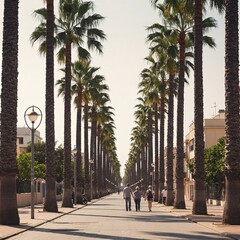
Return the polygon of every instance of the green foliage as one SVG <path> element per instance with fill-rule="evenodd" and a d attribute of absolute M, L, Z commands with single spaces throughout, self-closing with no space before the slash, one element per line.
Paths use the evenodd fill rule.
<path fill-rule="evenodd" d="M 56 180 L 57 182 L 61 182 L 63 179 L 63 169 L 64 153 L 64 149 L 62 145 L 59 145 L 55 151 L 57 152 L 55 154 L 56 158 Z"/>
<path fill-rule="evenodd" d="M 45 164 L 45 160 L 46 156 L 45 151 L 45 144 L 46 146 L 45 142 L 39 142 L 34 144 L 34 152 L 35 160 L 37 160 L 39 164 L 40 163 Z M 31 153 L 31 144 L 29 144 L 26 149 L 27 154 L 28 153 Z"/>
<path fill-rule="evenodd" d="M 192 174 L 194 171 L 194 159 L 191 159 L 187 164 L 189 170 Z"/>
<path fill-rule="evenodd" d="M 17 156 L 18 174 L 18 179 L 23 180 L 30 180 L 31 178 L 31 153 L 29 153 L 23 152 L 25 153 L 21 153 Z M 45 164 L 40 163 L 39 165 L 38 161 L 35 161 L 34 171 L 35 177 L 36 178 L 43 178 L 45 177 L 46 169 Z"/>
<path fill-rule="evenodd" d="M 17 156 L 18 172 L 18 179 L 23 180 L 30 180 L 31 178 L 31 147 L 30 144 L 27 148 L 27 152 L 22 153 Z M 45 144 L 44 142 L 34 144 L 35 158 L 35 168 L 34 166 L 35 173 L 35 177 L 38 178 L 45 178 L 46 169 L 45 162 Z M 55 150 L 56 162 L 56 181 L 60 183 L 63 179 L 63 168 L 64 150 L 62 145 L 61 145 Z"/>
<path fill-rule="evenodd" d="M 30 173 L 31 165 L 31 154 L 29 153 L 20 153 L 17 157 L 18 173 L 18 179 L 24 180 L 32 178 L 31 177 L 31 171 Z"/>
<path fill-rule="evenodd" d="M 34 144 L 34 153 L 36 162 L 38 163 L 35 168 L 36 173 L 36 176 L 43 178 L 45 177 L 45 167 L 46 169 L 45 162 L 46 155 L 45 150 L 46 145 L 45 142 L 39 142 Z M 64 150 L 62 145 L 60 145 L 55 149 L 56 165 L 56 180 L 57 182 L 61 182 L 63 179 L 63 164 L 64 154 Z M 23 166 L 27 169 L 23 170 L 27 172 L 30 170 L 31 160 L 28 167 L 27 165 L 27 161 L 25 161 L 25 166 Z M 29 144 L 26 149 L 27 154 L 30 154 L 31 157 L 31 144 Z M 24 171 L 23 176 L 25 177 L 28 175 Z M 20 179 L 30 179 L 30 176 L 29 178 L 28 177 L 26 178 L 22 178 Z M 21 165 L 24 163 L 22 162 L 19 164 Z M 30 175 L 30 173 L 30 172 L 29 173 L 29 177 Z M 22 167 L 20 166 L 19 166 L 20 168 Z M 22 155 L 21 158 L 23 157 Z M 21 171 L 22 173 L 22 168 Z"/>
<path fill-rule="evenodd" d="M 204 154 L 205 160 L 206 180 L 206 181 L 209 185 L 213 184 L 217 184 L 221 185 L 224 181 L 224 167 L 225 147 L 225 141 L 224 137 L 219 139 L 218 143 L 210 148 L 206 149 L 205 150 Z"/>

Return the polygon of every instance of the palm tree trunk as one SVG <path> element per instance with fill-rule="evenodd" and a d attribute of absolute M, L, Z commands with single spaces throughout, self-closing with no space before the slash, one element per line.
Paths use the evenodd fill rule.
<path fill-rule="evenodd" d="M 160 140 L 159 149 L 160 147 L 159 159 L 160 167 L 159 165 L 160 170 L 159 183 L 159 189 L 160 195 L 159 202 L 162 203 L 162 198 L 161 193 L 164 188 L 165 180 L 165 168 L 164 151 L 165 131 L 165 112 L 164 114 L 165 106 L 165 100 L 163 96 L 161 96 L 160 111 Z"/>
<path fill-rule="evenodd" d="M 153 173 L 153 169 L 152 165 L 153 161 L 153 152 L 152 135 L 152 124 L 153 126 L 152 121 L 153 121 L 152 118 L 152 114 L 149 112 L 152 110 L 149 110 L 148 119 L 148 175 L 149 179 L 148 184 L 151 186 L 153 181 L 152 181 L 154 177 Z M 149 174 L 152 173 L 152 175 Z"/>
<path fill-rule="evenodd" d="M 192 210 L 193 214 L 199 214 L 203 215 L 207 214 L 206 200 L 205 193 L 205 179 L 204 156 L 204 152 L 203 119 L 203 88 L 202 65 L 202 40 L 203 36 L 202 29 L 202 1 L 197 0 L 195 3 L 195 62 L 195 66 L 194 77 L 195 81 L 194 94 L 195 110 L 194 114 L 195 128 L 195 159 L 194 164 L 195 168 L 194 177 L 195 182 L 194 191 L 194 197 L 193 208 Z"/>
<path fill-rule="evenodd" d="M 54 9 L 54 4 L 53 0 L 47 0 L 47 23 L 46 46 L 47 46 L 46 57 L 46 107 L 45 105 L 46 111 L 46 193 L 44 205 L 44 210 L 51 212 L 58 212 L 58 209 L 56 197 L 56 188 L 55 184 L 56 174 L 56 170 L 55 147 L 55 137 L 54 114 Z"/>
<path fill-rule="evenodd" d="M 173 142 L 174 116 L 174 99 L 173 94 L 174 88 L 174 84 L 173 79 L 174 81 L 174 75 L 170 74 L 169 79 L 169 91 L 168 110 L 168 120 L 167 139 L 167 169 L 166 176 L 167 192 L 166 205 L 169 206 L 173 206 L 174 199 L 173 192 L 173 157 L 174 159 L 173 150 Z"/>
<path fill-rule="evenodd" d="M 19 225 L 19 219 L 16 194 L 16 176 L 18 169 L 17 170 L 16 153 L 17 118 L 18 70 L 18 12 L 19 0 L 4 0 L 4 17 L 3 36 L 2 59 L 2 80 L 1 103 L 1 130 L 0 169 L 0 224 L 7 225 Z"/>
<path fill-rule="evenodd" d="M 148 183 L 148 173 L 147 168 L 148 164 L 147 166 L 148 152 L 148 148 L 147 144 L 148 143 L 144 144 L 143 149 L 143 174 L 144 178 L 143 176 L 144 182 L 144 188 L 147 189 Z"/>
<path fill-rule="evenodd" d="M 81 150 L 81 146 L 82 140 L 81 142 L 82 130 L 82 90 L 80 87 L 78 94 L 77 113 L 77 117 L 76 136 L 76 167 L 76 184 L 75 189 L 76 199 L 77 203 L 82 203 L 82 184 L 83 186 L 82 179 L 82 161 Z"/>
<path fill-rule="evenodd" d="M 145 146 L 142 142 L 141 151 L 141 164 L 142 168 L 141 169 L 141 173 L 143 180 L 142 184 L 142 188 L 145 189 L 147 188 L 147 184 L 146 180 L 147 176 L 147 170 L 146 172 L 147 166 L 145 152 Z"/>
<path fill-rule="evenodd" d="M 154 162 L 155 164 L 154 169 L 155 167 L 154 176 L 155 192 L 154 201 L 158 201 L 159 195 L 159 167 L 158 160 L 159 162 L 158 155 L 159 152 L 158 147 L 158 106 L 157 102 L 154 106 L 155 120 L 154 119 L 155 123 L 155 158 Z"/>
<path fill-rule="evenodd" d="M 102 180 L 102 188 L 103 186 L 102 191 L 104 193 L 106 193 L 107 187 L 106 179 L 108 175 L 108 165 L 106 155 L 105 146 L 104 148 L 103 144 L 101 144 L 102 160 L 103 175 Z"/>
<path fill-rule="evenodd" d="M 139 181 L 141 178 L 141 167 L 140 169 L 141 165 L 140 167 L 141 162 L 140 157 L 140 151 L 137 156 L 137 180 Z"/>
<path fill-rule="evenodd" d="M 93 195 L 96 199 L 97 193 L 97 162 L 96 145 L 96 133 L 97 123 L 96 114 L 96 110 L 95 106 L 92 106 L 92 128 L 91 126 L 92 132 L 92 159 L 94 163 L 93 168 Z"/>
<path fill-rule="evenodd" d="M 101 197 L 102 193 L 103 186 L 102 182 L 103 174 L 102 159 L 101 142 L 102 144 L 101 139 L 101 128 L 99 124 L 98 126 L 98 134 L 97 132 L 98 138 L 98 142 L 97 146 L 98 158 L 97 156 L 98 162 L 98 183 L 97 181 L 98 185 L 97 185 L 98 187 L 98 192 Z"/>
<path fill-rule="evenodd" d="M 239 64 L 239 42 L 238 37 L 239 33 L 238 26 L 238 1 L 230 0 L 226 0 L 225 30 L 226 28 L 225 42 L 226 46 L 225 51 L 225 93 L 226 115 L 226 144 L 225 167 L 226 184 L 225 201 L 223 216 L 223 223 L 228 224 L 240 224 L 240 204 L 239 206 L 240 198 L 240 167 L 239 163 L 240 159 L 240 147 L 239 112 Z"/>
<path fill-rule="evenodd" d="M 64 187 L 63 198 L 62 207 L 73 207 L 72 195 L 71 178 L 71 43 L 69 39 L 66 44 L 66 67 L 65 76 L 65 103 L 64 120 Z"/>
<path fill-rule="evenodd" d="M 85 179 L 84 190 L 85 188 L 85 193 L 88 199 L 90 199 L 90 183 L 89 166 L 89 155 L 88 134 L 88 103 L 85 103 L 84 108 L 84 165 Z"/>
<path fill-rule="evenodd" d="M 184 113 L 184 81 L 185 59 L 185 33 L 181 32 L 179 36 L 180 54 L 180 65 L 179 76 L 178 93 L 177 98 L 178 96 L 177 107 L 177 143 L 176 168 L 175 173 L 176 185 L 175 198 L 174 203 L 174 207 L 178 209 L 185 209 L 184 190 L 184 170 L 183 165 L 184 159 L 183 132 L 184 127 L 183 123 Z"/>

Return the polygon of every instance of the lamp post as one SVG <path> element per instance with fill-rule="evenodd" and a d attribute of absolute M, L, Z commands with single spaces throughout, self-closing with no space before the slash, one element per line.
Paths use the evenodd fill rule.
<path fill-rule="evenodd" d="M 35 131 L 39 126 L 41 124 L 42 118 L 42 114 L 41 110 L 37 107 L 33 105 L 27 108 L 24 114 L 24 119 L 27 126 L 31 131 L 31 219 L 34 219 L 34 195 L 35 191 L 34 176 L 34 135 Z M 28 116 L 28 119 L 31 123 L 31 125 L 28 124 L 27 118 Z M 34 125 L 37 120 L 38 120 L 38 123 L 35 127 Z M 37 118 L 40 117 L 39 119 Z"/>
<path fill-rule="evenodd" d="M 94 161 L 93 160 L 89 160 L 90 166 L 90 198 L 92 201 L 92 175 L 93 173 L 92 168 Z"/>

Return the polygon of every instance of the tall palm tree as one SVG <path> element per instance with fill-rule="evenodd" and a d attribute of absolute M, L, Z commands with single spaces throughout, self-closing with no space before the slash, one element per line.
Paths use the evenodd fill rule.
<path fill-rule="evenodd" d="M 159 164 L 159 193 L 160 191 L 159 199 L 160 203 L 162 200 L 161 193 L 164 188 L 165 180 L 165 169 L 164 150 L 165 134 L 164 136 L 165 128 L 165 120 L 164 120 L 168 94 L 168 83 L 166 79 L 166 75 L 173 66 L 174 65 L 169 63 L 174 63 L 173 59 L 176 58 L 176 48 L 172 42 L 171 34 L 166 36 L 165 32 L 168 30 L 165 27 L 158 24 L 154 24 L 146 29 L 152 32 L 148 35 L 147 39 L 150 43 L 150 47 L 152 58 L 154 61 L 152 62 L 158 73 L 159 85 L 159 92 L 160 116 L 159 114 L 160 122 L 160 142 L 159 147 L 160 145 Z M 168 174 L 168 182 L 171 182 L 169 178 L 170 177 Z M 167 164 L 171 162 L 170 159 Z M 172 169 L 169 166 L 168 169 Z"/>
<path fill-rule="evenodd" d="M 155 64 L 154 60 L 150 55 L 149 57 L 145 59 L 153 65 L 148 68 L 144 69 L 141 73 L 142 80 L 139 85 L 139 86 L 143 88 L 138 92 L 142 92 L 147 99 L 147 102 L 153 107 L 154 121 L 155 146 L 154 166 L 155 170 L 152 176 L 155 179 L 154 184 L 154 189 L 155 193 L 154 200 L 158 202 L 159 190 L 159 166 L 158 161 L 159 163 L 158 154 L 158 124 L 159 114 L 158 110 L 159 102 L 159 85 L 160 83 L 158 74 L 158 70 L 155 66 Z M 153 168 L 153 166 L 150 167 Z"/>
<path fill-rule="evenodd" d="M 145 153 L 145 160 L 144 164 L 145 168 L 144 169 L 145 173 L 144 184 L 147 188 L 147 185 L 151 184 L 151 178 L 150 173 L 152 169 L 151 164 L 153 162 L 152 147 L 152 111 L 151 106 L 148 105 L 143 97 L 139 97 L 138 99 L 139 103 L 134 107 L 138 109 L 134 112 L 134 113 L 137 123 L 143 127 L 143 125 L 146 131 Z"/>
<path fill-rule="evenodd" d="M 16 153 L 17 120 L 18 71 L 18 10 L 19 0 L 5 0 L 4 3 L 3 48 L 2 53 L 2 80 L 1 103 L 1 139 L 0 162 L 0 224 L 7 225 L 19 225 L 19 218 L 17 205 L 16 188 L 16 176 L 18 169 L 17 170 Z"/>
<path fill-rule="evenodd" d="M 195 0 L 194 15 L 195 30 L 194 33 L 194 51 L 195 55 L 194 60 L 194 65 L 198 67 L 196 67 L 194 73 L 194 106 L 195 137 L 195 153 L 195 161 L 196 165 L 195 180 L 195 194 L 194 192 L 195 199 L 192 210 L 193 214 L 207 214 L 206 200 L 205 195 L 205 181 L 204 158 L 204 147 L 203 124 L 203 72 L 202 64 L 203 46 L 203 23 L 202 21 L 203 17 L 203 13 L 204 3 L 209 1 Z M 215 6 L 221 13 L 224 7 L 224 1 L 216 0 L 211 0 L 210 2 L 212 7 Z"/>
<path fill-rule="evenodd" d="M 45 97 L 46 97 L 45 103 L 46 121 L 46 195 L 44 205 L 44 211 L 57 212 L 58 208 L 56 198 L 56 189 L 55 185 L 56 173 L 55 145 L 55 137 L 54 114 L 54 4 L 53 0 L 47 0 L 47 9 L 46 42 L 46 93 Z"/>
<path fill-rule="evenodd" d="M 87 42 L 89 48 L 94 48 L 100 52 L 102 52 L 102 44 L 96 39 L 104 39 L 105 37 L 103 32 L 95 28 L 103 17 L 97 14 L 90 15 L 90 12 L 94 10 L 92 2 L 83 2 L 79 0 L 60 0 L 60 8 L 59 19 L 57 19 L 57 27 L 58 25 L 60 30 L 57 35 L 57 39 L 60 44 L 64 44 L 64 55 L 61 57 L 65 57 L 65 77 L 66 81 L 65 86 L 65 96 L 64 129 L 64 148 L 65 152 L 64 157 L 64 192 L 62 206 L 65 207 L 72 207 L 71 190 L 71 179 L 69 174 L 70 170 L 71 154 L 71 51 L 72 45 L 76 45 L 80 51 L 82 50 L 81 46 L 85 36 L 87 36 Z M 85 115 L 88 110 L 87 108 L 87 104 L 85 104 Z M 88 157 L 85 149 L 86 158 Z M 81 52 L 79 55 L 81 56 Z"/>
<path fill-rule="evenodd" d="M 184 106 L 184 83 L 185 79 L 184 75 L 185 69 L 185 61 L 186 51 L 187 47 L 192 46 L 191 42 L 193 41 L 192 34 L 193 29 L 194 25 L 193 17 L 194 7 L 193 1 L 185 0 L 178 1 L 170 0 L 165 0 L 163 4 L 158 4 L 157 7 L 162 14 L 164 22 L 169 28 L 176 32 L 179 49 L 179 61 L 178 84 L 178 96 L 177 107 L 177 137 L 176 170 L 176 188 L 175 201 L 174 206 L 177 208 L 185 208 L 184 194 L 183 187 L 184 189 L 183 181 L 184 177 L 183 170 L 184 150 L 183 145 L 183 128 Z M 213 18 L 208 18 L 203 21 L 203 25 L 205 29 L 217 26 Z M 209 37 L 205 37 L 205 42 L 211 47 L 215 46 L 213 39 Z"/>
<path fill-rule="evenodd" d="M 61 47 L 58 53 L 58 58 L 59 62 L 65 63 L 65 77 L 66 81 L 65 86 L 64 120 L 64 190 L 62 206 L 67 207 L 72 207 L 72 195 L 70 170 L 71 158 L 71 64 L 72 46 L 77 46 L 79 58 L 87 59 L 91 58 L 89 52 L 83 48 L 83 45 L 86 41 L 88 49 L 94 49 L 101 53 L 102 53 L 102 45 L 100 41 L 105 39 L 105 34 L 100 30 L 97 27 L 99 23 L 103 18 L 100 14 L 93 14 L 94 10 L 94 4 L 90 1 L 85 2 L 78 0 L 60 0 L 59 9 L 59 17 L 55 19 L 55 27 L 56 33 L 55 40 L 56 46 Z M 31 35 L 32 42 L 38 41 L 37 40 L 41 42 L 40 49 L 44 49 L 45 47 L 44 41 L 42 42 L 45 38 L 45 33 L 46 23 L 43 21 L 46 20 L 46 15 L 44 9 L 41 9 L 34 12 L 42 18 L 42 22 Z"/>
<path fill-rule="evenodd" d="M 104 132 L 105 124 L 109 123 L 113 123 L 113 119 L 112 116 L 114 115 L 112 111 L 113 109 L 112 107 L 107 105 L 107 101 L 106 103 L 102 105 L 97 109 L 97 114 L 96 112 L 97 118 L 97 139 L 98 144 L 97 151 L 97 156 L 98 162 L 97 175 L 98 181 L 97 179 L 98 187 L 98 191 L 100 195 L 105 191 L 105 177 L 106 173 L 105 164 L 103 160 L 103 152 Z"/>
<path fill-rule="evenodd" d="M 107 85 L 103 83 L 104 77 L 100 75 L 96 75 L 93 80 L 93 84 L 90 91 L 92 104 L 90 116 L 91 120 L 91 144 L 90 148 L 91 152 L 90 153 L 90 157 L 93 161 L 93 190 L 95 197 L 98 197 L 98 184 L 99 186 L 98 179 L 98 175 L 97 177 L 98 171 L 98 165 L 97 144 L 97 130 L 98 110 L 99 108 L 104 105 L 110 100 L 108 95 L 105 91 L 109 89 Z"/>
<path fill-rule="evenodd" d="M 104 78 L 102 75 L 97 74 L 97 71 L 100 69 L 92 67 L 90 71 L 90 75 L 86 77 L 88 77 L 89 78 L 85 87 L 84 96 L 85 105 L 89 103 L 91 104 L 90 110 L 89 119 L 91 122 L 91 138 L 90 159 L 93 160 L 93 165 L 94 175 L 96 175 L 96 169 L 97 165 L 96 158 L 97 154 L 96 153 L 96 134 L 97 124 L 96 111 L 97 107 L 109 100 L 109 98 L 106 92 L 104 91 L 108 90 L 108 86 L 105 84 L 103 84 Z M 96 185 L 94 185 L 92 190 L 95 190 L 92 192 L 96 192 Z M 86 148 L 88 145 L 88 141 L 85 142 Z M 90 182 L 86 182 L 87 185 Z"/>
<path fill-rule="evenodd" d="M 230 224 L 240 224 L 240 207 L 239 203 L 240 199 L 240 167 L 239 163 L 240 157 L 240 150 L 239 113 L 239 42 L 238 38 L 239 32 L 238 28 L 239 24 L 238 15 L 238 1 L 230 0 L 226 0 L 226 4 L 225 27 L 226 31 L 225 40 L 226 47 L 225 48 L 225 90 L 226 124 L 226 146 L 225 169 L 226 183 L 225 202 L 223 216 L 223 223 Z"/>
<path fill-rule="evenodd" d="M 175 32 L 169 31 L 166 27 L 159 24 L 154 24 L 148 28 L 149 31 L 153 31 L 153 33 L 148 35 L 148 40 L 151 44 L 151 50 L 152 54 L 156 55 L 156 61 L 159 68 L 160 66 L 167 75 L 168 73 L 168 120 L 167 125 L 168 123 L 167 132 L 167 164 L 166 162 L 167 169 L 166 173 L 167 195 L 166 205 L 172 206 L 174 200 L 173 191 L 173 161 L 174 157 L 173 152 L 173 136 L 174 130 L 173 132 L 174 120 L 174 103 L 175 83 L 174 79 L 177 72 L 177 58 L 178 50 L 176 46 L 176 36 Z M 161 163 L 162 167 L 164 166 L 164 163 Z"/>

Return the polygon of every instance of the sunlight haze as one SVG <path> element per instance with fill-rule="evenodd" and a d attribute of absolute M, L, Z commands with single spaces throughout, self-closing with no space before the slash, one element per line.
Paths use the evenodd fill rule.
<path fill-rule="evenodd" d="M 115 110 L 116 138 L 116 142 L 118 158 L 122 166 L 121 173 L 123 177 L 124 165 L 127 160 L 130 147 L 130 138 L 131 130 L 134 126 L 134 107 L 137 103 L 137 96 L 139 79 L 139 74 L 147 65 L 144 59 L 148 54 L 148 46 L 146 43 L 146 27 L 160 20 L 156 12 L 151 5 L 149 0 L 95 0 L 95 12 L 100 14 L 105 17 L 104 22 L 98 27 L 103 30 L 107 36 L 107 40 L 103 42 L 103 55 L 93 54 L 92 65 L 95 67 L 102 67 L 98 73 L 105 76 L 106 82 L 110 89 L 109 94 L 111 101 L 111 105 Z M 30 35 L 39 23 L 32 15 L 33 11 L 44 6 L 43 1 L 39 0 L 22 0 L 19 5 L 19 84 L 18 107 L 18 127 L 24 126 L 24 113 L 27 108 L 32 105 L 38 106 L 43 112 L 43 121 L 38 130 L 41 132 L 41 136 L 45 142 L 45 57 L 39 55 L 37 42 L 32 48 L 30 41 Z M 214 50 L 204 47 L 204 110 L 205 118 L 210 118 L 220 109 L 224 109 L 224 15 L 220 16 L 214 11 L 208 14 L 218 19 L 218 27 L 207 34 L 214 37 L 218 47 Z M 57 145 L 63 144 L 64 122 L 64 109 L 63 98 L 55 96 L 55 134 Z M 193 120 L 194 115 L 193 96 L 193 74 L 191 74 L 191 78 L 187 80 L 190 84 L 185 86 L 185 119 L 184 123 L 185 129 L 185 135 L 189 125 Z M 72 146 L 75 145 L 76 110 L 72 107 Z M 55 81 L 63 76 L 58 70 L 61 66 L 55 63 Z M 4 1 L 0 1 L 0 16 L 3 23 L 3 9 Z M 55 0 L 55 13 L 57 13 L 58 1 Z M 2 35 L 0 35 L 1 44 L 2 42 Z M 78 60 L 74 57 L 72 61 Z M 2 33 L 2 23 L 0 29 Z M 57 87 L 55 91 L 57 94 Z M 216 109 L 214 106 L 216 102 Z"/>

